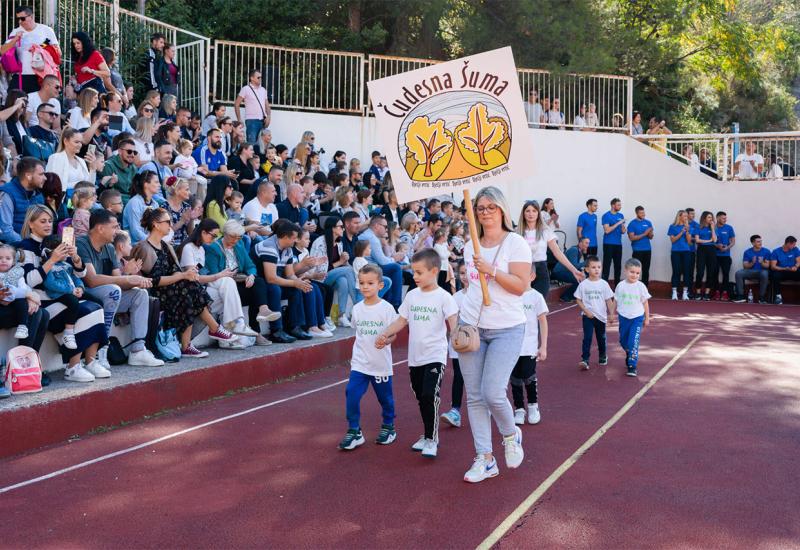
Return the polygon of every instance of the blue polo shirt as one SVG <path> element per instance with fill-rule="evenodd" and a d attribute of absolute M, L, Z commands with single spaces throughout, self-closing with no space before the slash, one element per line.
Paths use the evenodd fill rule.
<path fill-rule="evenodd" d="M 694 242 L 694 236 L 697 235 L 697 231 L 699 230 L 700 226 L 699 222 L 693 220 L 689 222 L 690 231 L 690 235 L 692 238 L 692 242 L 689 247 L 691 252 L 696 252 L 696 245 Z"/>
<path fill-rule="evenodd" d="M 797 258 L 800 254 L 800 249 L 796 245 L 786 253 L 781 246 L 773 250 L 771 256 L 771 260 L 775 260 L 777 262 L 777 266 L 785 268 L 795 266 Z"/>
<path fill-rule="evenodd" d="M 629 237 L 632 234 L 636 236 L 643 234 L 651 228 L 653 227 L 652 223 L 646 219 L 641 220 L 637 218 L 629 223 L 627 228 Z M 651 251 L 651 245 L 650 238 L 646 237 L 631 242 L 631 247 L 633 251 Z"/>
<path fill-rule="evenodd" d="M 604 244 L 615 245 L 622 245 L 622 230 L 621 225 L 609 233 L 604 233 Z M 624 216 L 621 212 L 613 213 L 609 211 L 602 215 L 602 222 L 603 226 L 607 225 L 611 226 L 624 219 Z"/>
<path fill-rule="evenodd" d="M 717 244 L 728 245 L 733 237 L 735 237 L 735 233 L 733 227 L 725 223 L 723 226 L 716 226 Z M 730 257 L 730 250 L 722 251 L 718 249 L 717 252 L 717 256 L 721 256 Z"/>
<path fill-rule="evenodd" d="M 577 221 L 577 227 L 582 228 L 582 237 L 588 237 L 590 241 L 589 244 L 590 247 L 597 247 L 597 215 L 593 213 L 583 212 L 579 217 Z"/>
<path fill-rule="evenodd" d="M 710 240 L 712 237 L 712 230 L 710 226 L 706 226 L 698 229 L 695 234 L 702 240 Z M 700 246 L 712 246 L 716 249 L 716 243 L 712 242 L 707 242 L 705 243 L 700 243 Z"/>
<path fill-rule="evenodd" d="M 671 243 L 671 252 L 686 252 L 690 251 L 690 247 L 689 243 L 685 240 L 685 234 L 681 235 L 684 230 L 684 226 L 680 224 L 676 225 L 670 225 L 668 229 L 667 236 L 673 236 L 682 235 L 681 238 Z"/>
<path fill-rule="evenodd" d="M 770 260 L 772 255 L 769 249 L 763 247 L 757 252 L 752 247 L 744 251 L 743 256 L 743 262 L 754 262 L 753 266 L 749 269 L 756 271 L 761 271 L 765 268 L 761 265 L 761 260 Z"/>
<path fill-rule="evenodd" d="M 206 165 L 210 171 L 219 171 L 220 167 L 226 165 L 226 158 L 224 153 L 220 150 L 213 154 L 205 144 L 193 151 L 192 156 L 199 165 Z"/>

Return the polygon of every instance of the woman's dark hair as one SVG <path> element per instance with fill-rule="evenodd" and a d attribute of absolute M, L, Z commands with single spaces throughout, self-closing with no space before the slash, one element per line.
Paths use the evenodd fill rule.
<path fill-rule="evenodd" d="M 355 242 L 354 247 L 354 253 L 355 257 L 361 257 L 370 243 L 368 240 L 360 240 Z"/>
<path fill-rule="evenodd" d="M 62 189 L 62 184 L 59 176 L 55 173 L 45 172 L 45 181 L 41 191 L 45 201 L 49 198 L 55 199 L 55 207 L 56 211 L 60 208 L 64 198 L 64 193 Z"/>
<path fill-rule="evenodd" d="M 705 224 L 705 221 L 708 216 L 712 216 L 712 220 L 709 225 L 713 225 L 714 221 L 712 212 L 708 211 L 703 211 L 700 217 L 700 225 L 702 228 Z"/>
<path fill-rule="evenodd" d="M 167 135 L 170 131 L 174 130 L 177 126 L 175 123 L 170 121 L 171 122 L 166 122 L 158 128 L 153 138 L 153 143 L 157 144 L 160 142 L 168 142 Z"/>
<path fill-rule="evenodd" d="M 548 197 L 549 198 L 545 198 L 542 204 L 542 210 L 549 213 L 555 213 L 555 209 L 548 209 L 548 206 L 552 204 L 553 203 L 553 199 Z"/>
<path fill-rule="evenodd" d="M 326 245 L 328 261 L 333 257 L 333 251 L 336 244 L 333 235 L 333 230 L 337 224 L 343 223 L 342 219 L 337 215 L 332 215 L 325 219 L 324 228 L 324 234 Z"/>
<path fill-rule="evenodd" d="M 337 165 L 340 157 L 346 154 L 344 151 L 338 150 L 334 153 L 333 159 L 337 161 Z"/>
<path fill-rule="evenodd" d="M 372 195 L 371 191 L 370 191 L 366 189 L 362 189 L 357 192 L 356 197 L 357 203 L 360 204 Z"/>
<path fill-rule="evenodd" d="M 139 173 L 135 175 L 132 181 L 131 190 L 131 196 L 140 195 L 145 198 L 144 188 L 146 183 L 148 183 L 153 177 L 157 177 L 157 175 L 154 171 L 146 170 L 146 171 Z"/>
<path fill-rule="evenodd" d="M 17 89 L 13 89 L 8 91 L 7 97 L 4 108 L 8 108 L 13 106 L 16 101 L 20 98 L 27 98 L 27 94 L 23 90 Z M 14 111 L 14 113 L 6 120 L 11 122 L 15 122 L 19 121 L 19 115 L 18 111 Z"/>
<path fill-rule="evenodd" d="M 205 218 L 198 224 L 196 226 L 192 232 L 183 243 L 179 246 L 176 253 L 180 259 L 184 247 L 189 243 L 191 243 L 198 247 L 202 247 L 202 234 L 204 231 L 209 233 L 214 231 L 220 229 L 219 224 L 211 218 Z"/>
<path fill-rule="evenodd" d="M 82 45 L 82 52 L 78 55 L 71 41 L 71 57 L 74 62 L 84 62 L 89 59 L 89 56 L 96 50 L 92 40 L 87 33 L 80 31 L 72 32 L 71 39 L 77 39 Z"/>
<path fill-rule="evenodd" d="M 219 175 L 213 177 L 208 184 L 207 189 L 207 194 L 203 206 L 205 210 L 212 201 L 216 201 L 218 205 L 221 209 L 224 208 L 224 201 L 225 191 L 227 187 L 234 187 L 232 180 L 228 177 L 223 175 Z"/>
<path fill-rule="evenodd" d="M 161 218 L 168 214 L 166 210 L 162 208 L 158 208 L 154 209 L 146 209 L 141 218 L 140 226 L 148 232 L 152 230 L 155 225 L 159 220 Z"/>

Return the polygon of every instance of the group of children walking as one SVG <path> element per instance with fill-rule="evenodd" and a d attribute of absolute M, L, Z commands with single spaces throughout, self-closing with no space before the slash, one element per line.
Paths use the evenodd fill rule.
<path fill-rule="evenodd" d="M 408 362 L 411 385 L 419 406 L 424 432 L 411 448 L 429 459 L 437 456 L 439 441 L 439 420 L 456 427 L 461 427 L 461 407 L 464 387 L 457 354 L 448 344 L 447 329 L 453 330 L 458 321 L 458 313 L 469 283 L 464 265 L 460 264 L 457 272 L 463 288 L 452 296 L 437 284 L 441 265 L 439 255 L 433 249 L 423 249 L 412 256 L 411 265 L 416 288 L 408 292 L 398 312 L 378 296 L 384 284 L 380 267 L 369 263 L 358 271 L 358 283 L 363 299 L 353 307 L 351 322 L 356 331 L 350 377 L 346 389 L 347 432 L 338 447 L 343 450 L 352 450 L 366 442 L 360 424 L 360 401 L 371 384 L 382 408 L 382 424 L 375 443 L 389 445 L 396 439 L 391 345 L 399 332 L 408 327 Z M 615 309 L 619 317 L 621 345 L 626 352 L 627 375 L 636 377 L 641 326 L 649 324 L 648 290 L 640 281 L 641 263 L 633 258 L 625 264 L 626 279 L 618 283 L 615 293 L 600 276 L 602 264 L 595 255 L 586 260 L 587 278 L 580 283 L 575 295 L 582 314 L 584 334 L 580 367 L 588 371 L 592 334 L 596 335 L 601 365 L 607 365 L 605 325 L 612 321 Z M 538 424 L 542 418 L 538 407 L 537 362 L 546 360 L 548 339 L 547 306 L 544 297 L 531 287 L 523 296 L 526 318 L 525 335 L 519 359 L 510 378 L 516 424 Z M 452 408 L 439 417 L 440 390 L 448 355 L 453 363 Z"/>

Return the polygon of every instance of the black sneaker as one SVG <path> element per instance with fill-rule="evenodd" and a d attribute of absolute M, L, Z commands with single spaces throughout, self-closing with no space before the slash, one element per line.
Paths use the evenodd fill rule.
<path fill-rule="evenodd" d="M 365 443 L 365 440 L 362 433 L 360 429 L 349 429 L 344 437 L 337 447 L 341 450 L 352 450 L 361 445 Z"/>
<path fill-rule="evenodd" d="M 296 327 L 290 331 L 290 335 L 296 339 L 306 341 L 312 339 L 312 336 L 306 331 L 298 327 Z"/>
<path fill-rule="evenodd" d="M 42 387 L 46 387 L 50 385 L 51 383 L 51 379 L 50 375 L 46 372 L 43 372 L 41 378 L 41 383 Z"/>
<path fill-rule="evenodd" d="M 377 444 L 385 445 L 389 445 L 395 440 L 397 435 L 393 425 L 382 424 L 379 434 L 375 440 Z"/>
<path fill-rule="evenodd" d="M 602 366 L 607 366 L 608 364 L 608 358 L 606 357 L 601 357 L 599 360 L 599 365 Z"/>
<path fill-rule="evenodd" d="M 627 369 L 626 375 L 630 377 L 637 377 L 638 373 L 636 367 L 632 366 L 628 366 Z"/>
<path fill-rule="evenodd" d="M 702 298 L 703 301 L 711 301 L 711 295 L 709 294 L 704 294 Z"/>
<path fill-rule="evenodd" d="M 732 300 L 734 304 L 735 303 L 745 303 L 747 300 L 746 296 L 742 295 L 738 295 Z"/>

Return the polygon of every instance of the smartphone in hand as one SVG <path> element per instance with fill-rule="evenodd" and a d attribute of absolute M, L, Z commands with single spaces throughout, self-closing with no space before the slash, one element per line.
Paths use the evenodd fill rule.
<path fill-rule="evenodd" d="M 74 228 L 70 226 L 68 226 L 63 229 L 62 236 L 62 243 L 66 245 L 71 247 L 75 245 Z"/>

